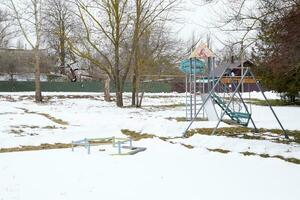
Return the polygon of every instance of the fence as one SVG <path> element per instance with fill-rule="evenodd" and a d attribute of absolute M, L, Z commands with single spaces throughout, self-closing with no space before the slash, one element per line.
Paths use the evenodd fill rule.
<path fill-rule="evenodd" d="M 41 82 L 42 91 L 47 92 L 103 92 L 104 88 L 104 84 L 100 81 L 86 81 L 82 82 Z M 180 80 L 174 80 L 170 81 L 159 81 L 143 82 L 141 85 L 140 90 L 144 92 L 153 93 L 157 93 L 166 92 L 164 93 L 173 92 L 177 92 L 181 93 L 185 92 L 185 82 Z M 18 92 L 35 91 L 34 82 L 30 81 L 0 81 L 0 92 Z M 244 84 L 244 92 L 254 91 L 258 91 L 256 84 Z M 132 85 L 130 82 L 126 82 L 124 86 L 124 92 L 132 92 Z M 111 84 L 111 92 L 115 92 L 115 87 Z M 205 91 L 208 92 L 207 84 L 205 84 Z M 215 90 L 218 91 L 218 88 Z"/>
<path fill-rule="evenodd" d="M 42 91 L 49 92 L 103 92 L 104 84 L 99 81 L 86 81 L 84 82 L 41 82 Z M 24 81 L 0 81 L 0 92 L 16 92 L 35 91 L 34 82 Z M 152 93 L 168 92 L 177 91 L 175 82 L 167 82 L 157 81 L 155 82 L 145 82 L 141 84 L 141 91 Z M 132 87 L 131 83 L 127 82 L 124 86 L 124 92 L 132 92 Z M 114 92 L 115 90 L 114 86 L 111 83 L 111 92 Z"/>

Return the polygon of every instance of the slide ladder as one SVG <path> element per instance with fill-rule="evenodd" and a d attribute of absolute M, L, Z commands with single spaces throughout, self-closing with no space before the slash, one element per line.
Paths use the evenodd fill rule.
<path fill-rule="evenodd" d="M 251 116 L 251 114 L 243 112 L 238 112 L 234 111 L 226 105 L 226 102 L 219 97 L 216 93 L 212 93 L 212 95 L 211 96 L 214 101 L 230 118 L 232 120 L 238 124 L 242 125 L 243 126 L 247 126 L 249 123 Z M 226 108 L 227 106 L 227 110 Z"/>

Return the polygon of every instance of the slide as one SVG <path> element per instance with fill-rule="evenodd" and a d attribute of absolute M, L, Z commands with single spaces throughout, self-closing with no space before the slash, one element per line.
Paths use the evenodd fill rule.
<path fill-rule="evenodd" d="M 206 113 L 209 121 L 218 121 L 219 119 L 219 118 L 216 111 L 214 104 L 214 103 L 211 97 L 209 97 L 209 98 L 205 104 L 204 106 L 204 110 Z M 203 102 L 204 102 L 208 95 L 209 94 L 202 94 L 201 97 Z"/>

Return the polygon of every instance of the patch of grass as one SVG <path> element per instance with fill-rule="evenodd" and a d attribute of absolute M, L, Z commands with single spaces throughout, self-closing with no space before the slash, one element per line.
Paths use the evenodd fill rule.
<path fill-rule="evenodd" d="M 300 105 L 300 101 L 297 101 L 294 103 L 291 102 L 278 99 L 268 99 L 269 102 L 271 106 L 296 106 L 294 105 L 298 106 Z M 267 102 L 264 100 L 257 99 L 253 99 L 246 101 L 255 105 L 266 106 L 268 106 Z"/>
<path fill-rule="evenodd" d="M 259 156 L 263 158 L 277 158 L 287 162 L 296 164 L 300 164 L 300 159 L 294 158 L 286 158 L 282 156 L 278 155 L 270 156 L 272 155 L 267 154 L 263 153 L 265 154 L 259 154 L 251 152 L 247 152 L 249 151 L 245 152 L 240 152 L 240 154 L 243 154 L 245 156 Z"/>
<path fill-rule="evenodd" d="M 151 134 L 144 133 L 133 131 L 126 129 L 122 129 L 121 132 L 125 135 L 131 137 L 133 140 L 138 141 L 142 139 L 145 139 L 157 137 L 155 135 Z"/>
<path fill-rule="evenodd" d="M 193 149 L 195 147 L 193 146 L 188 144 L 180 143 L 181 145 L 189 149 Z"/>
<path fill-rule="evenodd" d="M 256 154 L 263 158 L 269 158 L 272 157 L 268 154 Z"/>
<path fill-rule="evenodd" d="M 251 129 L 246 127 L 228 127 L 224 128 L 218 128 L 215 133 L 215 135 L 233 136 L 235 136 L 239 134 L 240 133 L 246 133 L 251 132 Z M 196 134 L 207 135 L 211 135 L 213 128 L 199 128 L 197 129 L 192 129 L 188 131 L 187 132 L 185 136 L 188 137 L 190 137 Z"/>
<path fill-rule="evenodd" d="M 245 156 L 253 156 L 258 154 L 251 152 L 247 151 L 245 152 L 241 152 L 239 153 Z"/>
<path fill-rule="evenodd" d="M 6 100 L 4 101 L 12 102 L 16 102 L 16 100 L 10 95 L 0 95 L 0 98 Z"/>
<path fill-rule="evenodd" d="M 35 113 L 41 115 L 58 124 L 63 125 L 69 125 L 69 123 L 65 121 L 61 120 L 63 119 L 56 118 L 46 113 Z"/>
<path fill-rule="evenodd" d="M 41 126 L 37 126 L 31 125 L 33 126 L 28 125 L 24 125 L 16 126 L 12 125 L 14 126 L 10 126 L 11 128 L 18 129 L 22 128 L 23 129 L 29 128 L 30 129 L 66 129 L 66 127 L 49 126 L 39 127 Z M 23 132 L 25 132 L 24 130 Z"/>
<path fill-rule="evenodd" d="M 296 164 L 300 164 L 300 159 L 294 158 L 285 158 L 281 156 L 275 155 L 277 156 L 271 156 L 274 158 L 278 158 L 287 162 L 293 163 Z"/>
<path fill-rule="evenodd" d="M 172 117 L 169 117 L 165 119 L 172 120 L 176 120 L 178 122 L 186 122 L 191 120 L 187 120 L 186 117 L 174 117 L 176 118 Z M 201 118 L 201 116 L 199 119 L 199 117 L 194 120 L 196 121 L 206 121 L 209 119 L 205 118 Z"/>
<path fill-rule="evenodd" d="M 184 96 L 177 95 L 171 96 L 173 95 L 154 95 L 150 96 L 152 95 L 148 95 L 143 98 L 146 98 L 157 99 L 168 98 L 166 99 L 173 98 L 184 98 Z"/>
<path fill-rule="evenodd" d="M 286 130 L 287 133 L 290 138 L 289 140 L 285 139 L 282 130 L 278 129 L 258 129 L 256 135 L 254 129 L 246 127 L 227 127 L 223 128 L 218 128 L 215 134 L 217 136 L 223 136 L 235 138 L 249 139 L 258 140 L 266 140 L 263 133 L 270 133 L 274 134 L 279 136 L 278 137 L 274 137 L 270 140 L 274 142 L 286 144 L 289 144 L 293 142 L 300 144 L 300 131 L 294 131 Z M 185 136 L 186 137 L 190 137 L 197 134 L 204 135 L 211 135 L 213 128 L 201 128 L 197 129 L 192 129 L 187 132 Z"/>
<path fill-rule="evenodd" d="M 52 126 L 46 126 L 44 127 L 40 127 L 43 129 L 66 129 L 66 127 L 62 127 Z"/>
<path fill-rule="evenodd" d="M 14 112 L 2 112 L 4 113 L 0 113 L 0 115 L 4 115 L 13 114 L 18 114 Z"/>
<path fill-rule="evenodd" d="M 30 151 L 45 150 L 56 149 L 71 148 L 71 144 L 58 143 L 52 144 L 45 143 L 38 146 L 24 146 L 9 148 L 2 148 L 0 149 L 0 153 L 18 152 L 26 151 Z"/>
<path fill-rule="evenodd" d="M 167 105 L 147 105 L 142 107 L 146 108 L 148 107 L 155 108 L 171 108 L 182 107 L 186 105 L 184 104 L 171 104 Z"/>
<path fill-rule="evenodd" d="M 20 129 L 11 129 L 10 133 L 13 134 L 22 135 L 20 134 L 24 133 L 24 130 Z"/>
<path fill-rule="evenodd" d="M 69 123 L 68 122 L 61 120 L 63 119 L 56 118 L 46 113 L 42 113 L 30 111 L 28 109 L 22 108 L 17 108 L 23 110 L 25 113 L 30 114 L 35 114 L 43 116 L 47 118 L 55 123 L 62 125 L 69 125 Z"/>
<path fill-rule="evenodd" d="M 45 95 L 47 96 L 43 96 L 43 102 L 41 103 L 46 103 L 51 100 L 54 99 L 87 99 L 98 100 L 103 101 L 101 97 L 101 95 L 53 95 L 49 96 Z M 34 100 L 35 98 L 35 96 L 33 95 L 20 95 L 18 98 L 18 100 Z"/>
<path fill-rule="evenodd" d="M 226 154 L 230 152 L 229 150 L 219 149 L 220 148 L 213 149 L 207 148 L 208 151 L 212 152 L 216 152 L 224 154 Z"/>

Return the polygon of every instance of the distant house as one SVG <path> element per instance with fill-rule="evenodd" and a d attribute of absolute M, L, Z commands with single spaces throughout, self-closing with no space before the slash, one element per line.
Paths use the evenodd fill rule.
<path fill-rule="evenodd" d="M 234 79 L 238 80 L 241 76 L 242 72 L 241 62 L 237 61 L 234 62 L 222 64 L 214 69 L 211 73 L 211 76 L 217 78 L 221 76 L 224 71 L 225 70 L 226 70 L 224 75 L 230 77 L 232 77 L 227 79 L 229 83 L 229 79 Z M 246 77 L 244 81 L 244 90 L 245 92 L 254 91 L 259 91 L 255 82 L 252 78 L 248 78 Z M 256 66 L 249 60 L 245 60 L 243 64 L 244 69 L 245 71 L 247 67 L 251 67 L 249 68 Z M 226 78 L 225 77 L 222 81 L 226 83 Z M 250 73 L 247 73 L 246 76 L 250 76 Z"/>
<path fill-rule="evenodd" d="M 241 66 L 241 62 L 237 61 L 229 63 L 225 63 L 221 64 L 214 69 L 211 73 L 211 76 L 218 77 L 220 77 L 226 68 L 225 76 L 233 76 L 231 75 L 237 76 L 241 76 L 241 70 L 242 72 Z M 244 69 L 245 68 L 248 67 L 251 67 L 249 68 L 256 66 L 249 60 L 245 60 L 243 64 Z M 249 75 L 248 73 L 247 75 Z"/>
<path fill-rule="evenodd" d="M 13 80 L 18 81 L 30 81 L 34 80 L 34 62 L 35 64 L 34 54 L 33 50 L 17 49 L 10 49 L 0 48 L 0 80 L 3 81 Z M 41 72 L 41 81 L 47 81 L 47 77 L 50 73 L 55 71 L 54 67 L 55 65 L 55 61 L 53 57 L 49 56 L 46 50 L 40 50 L 41 58 L 41 62 L 40 66 Z"/>

